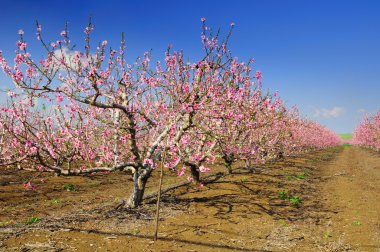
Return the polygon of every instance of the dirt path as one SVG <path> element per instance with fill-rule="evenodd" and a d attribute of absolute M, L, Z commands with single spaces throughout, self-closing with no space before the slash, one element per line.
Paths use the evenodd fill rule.
<path fill-rule="evenodd" d="M 10 182 L 0 186 L 0 251 L 184 251 L 301 251 L 368 251 L 380 252 L 380 155 L 371 151 L 354 147 L 340 148 L 311 152 L 298 157 L 289 157 L 282 161 L 251 170 L 239 169 L 232 175 L 225 174 L 206 181 L 204 187 L 184 186 L 171 191 L 163 196 L 161 219 L 159 233 L 160 241 L 152 242 L 155 201 L 148 201 L 137 211 L 126 210 L 118 211 L 112 210 L 119 203 L 115 200 L 125 195 L 124 189 L 129 177 L 122 174 L 112 174 L 105 176 L 63 178 L 47 177 L 45 182 L 40 184 L 36 192 L 24 192 L 16 182 L 32 175 L 7 172 L 6 179 Z M 71 192 L 63 191 L 61 186 L 65 183 L 73 183 L 78 186 L 78 191 Z M 165 186 L 178 182 L 178 178 L 166 173 Z M 41 220 L 28 226 L 24 220 L 31 216 L 39 216 Z M 294 205 L 290 199 L 298 197 L 303 201 Z M 153 192 L 155 188 L 153 177 L 149 190 Z M 214 171 L 223 171 L 223 167 L 215 166 Z"/>
<path fill-rule="evenodd" d="M 337 158 L 327 166 L 322 169 L 323 175 L 329 178 L 325 184 L 321 187 L 326 206 L 338 212 L 331 217 L 331 222 L 327 236 L 341 237 L 359 251 L 380 251 L 380 158 L 378 153 L 376 154 L 368 150 L 352 147 L 345 148 Z"/>

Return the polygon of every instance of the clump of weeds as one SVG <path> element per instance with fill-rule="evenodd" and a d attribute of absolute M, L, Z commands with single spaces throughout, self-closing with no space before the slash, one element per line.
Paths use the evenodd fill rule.
<path fill-rule="evenodd" d="M 284 200 L 288 198 L 288 194 L 287 191 L 280 191 L 279 190 L 278 195 L 281 200 Z"/>
<path fill-rule="evenodd" d="M 63 189 L 65 189 L 67 191 L 76 191 L 76 189 L 77 189 L 75 185 L 70 183 L 66 183 L 65 185 L 64 183 Z"/>
<path fill-rule="evenodd" d="M 29 218 L 26 222 L 27 225 L 32 225 L 30 224 L 36 223 L 40 221 L 40 218 L 38 217 L 33 217 Z"/>
<path fill-rule="evenodd" d="M 293 196 L 289 198 L 290 201 L 293 206 L 298 207 L 299 207 L 299 204 L 303 201 L 301 197 L 297 196 Z"/>

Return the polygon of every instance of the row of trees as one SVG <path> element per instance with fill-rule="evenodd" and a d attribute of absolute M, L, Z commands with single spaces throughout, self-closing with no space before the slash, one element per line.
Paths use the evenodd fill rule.
<path fill-rule="evenodd" d="M 377 114 L 370 116 L 366 116 L 359 124 L 355 130 L 353 135 L 353 139 L 350 141 L 354 144 L 358 145 L 372 148 L 378 150 L 380 150 L 380 110 Z"/>
<path fill-rule="evenodd" d="M 252 70 L 253 59 L 245 63 L 233 57 L 227 47 L 233 26 L 223 41 L 202 21 L 202 42 L 204 56 L 194 63 L 186 61 L 182 52 L 172 52 L 170 46 L 162 62 L 151 63 L 151 55 L 146 53 L 131 64 L 126 63 L 124 37 L 118 50 L 108 49 L 106 40 L 93 49 L 90 40 L 90 35 L 93 30 L 91 22 L 85 29 L 85 47 L 83 51 L 75 50 L 70 42 L 67 29 L 61 32 L 61 38 L 54 43 L 46 43 L 42 35 L 41 26 L 37 24 L 37 36 L 47 54 L 38 61 L 33 59 L 21 30 L 13 66 L 9 65 L 0 51 L 0 64 L 4 72 L 12 79 L 16 86 L 13 91 L 8 92 L 9 99 L 0 110 L 0 166 L 15 165 L 22 169 L 49 171 L 62 175 L 75 175 L 97 172 L 111 172 L 117 170 L 130 170 L 133 177 L 133 189 L 128 201 L 129 207 L 137 207 L 142 201 L 146 184 L 152 173 L 162 159 L 166 168 L 177 171 L 179 176 L 187 175 L 197 183 L 200 179 L 200 173 L 208 171 L 216 158 L 224 160 L 228 171 L 232 172 L 233 162 L 243 159 L 250 163 L 261 163 L 315 148 L 323 148 L 341 143 L 336 134 L 316 123 L 301 119 L 296 109 L 287 110 L 278 95 L 263 91 L 261 84 L 261 72 Z"/>

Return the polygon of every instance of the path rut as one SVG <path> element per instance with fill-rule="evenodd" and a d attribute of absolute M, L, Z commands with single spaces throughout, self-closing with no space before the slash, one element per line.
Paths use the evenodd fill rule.
<path fill-rule="evenodd" d="M 322 168 L 322 175 L 329 178 L 321 188 L 321 192 L 327 207 L 338 212 L 333 215 L 326 231 L 326 236 L 331 236 L 340 237 L 353 246 L 357 251 L 380 251 L 380 155 L 370 150 L 354 147 L 349 147 L 344 149 L 338 157 L 327 165 Z"/>

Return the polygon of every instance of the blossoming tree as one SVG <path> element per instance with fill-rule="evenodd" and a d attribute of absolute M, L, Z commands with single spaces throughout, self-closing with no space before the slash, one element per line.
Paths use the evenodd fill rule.
<path fill-rule="evenodd" d="M 380 150 L 380 111 L 375 114 L 371 116 L 367 116 L 363 118 L 363 119 L 356 128 L 353 135 L 353 139 L 350 142 L 356 145 L 368 147 L 378 150 Z"/>
<path fill-rule="evenodd" d="M 23 31 L 19 31 L 20 38 L 13 66 L 9 65 L 0 53 L 0 63 L 5 73 L 12 79 L 20 93 L 14 95 L 8 107 L 2 110 L 2 129 L 5 133 L 13 139 L 17 151 L 6 158 L 27 164 L 28 168 L 50 171 L 63 175 L 73 175 L 103 171 L 108 172 L 121 169 L 128 169 L 132 171 L 134 183 L 132 193 L 128 201 L 129 206 L 136 207 L 141 203 L 146 183 L 163 152 L 173 152 L 188 131 L 195 127 L 201 128 L 202 122 L 200 118 L 218 105 L 218 101 L 224 96 L 231 81 L 238 80 L 231 66 L 233 61 L 227 48 L 228 37 L 223 41 L 218 41 L 218 33 L 214 37 L 203 21 L 202 41 L 205 53 L 204 57 L 195 63 L 185 62 L 183 54 L 168 50 L 163 63 L 157 62 L 154 70 L 150 63 L 150 54 L 146 53 L 132 64 L 127 64 L 124 58 L 125 54 L 124 37 L 118 51 L 112 49 L 106 54 L 107 41 L 103 42 L 93 50 L 89 39 L 93 28 L 91 23 L 85 28 L 86 40 L 84 51 L 74 50 L 71 46 L 67 29 L 61 32 L 61 39 L 53 43 L 46 43 L 42 36 L 41 26 L 37 24 L 37 36 L 46 51 L 45 57 L 37 62 L 33 59 L 23 35 Z M 33 103 L 46 104 L 52 114 L 32 107 Z M 181 152 L 182 160 L 192 160 L 187 156 L 194 155 L 194 151 Z M 168 155 L 167 163 L 176 162 L 177 155 Z M 195 148 L 204 145 L 201 139 Z M 216 113 L 215 121 L 219 120 Z M 26 105 L 23 99 L 28 100 Z"/>

